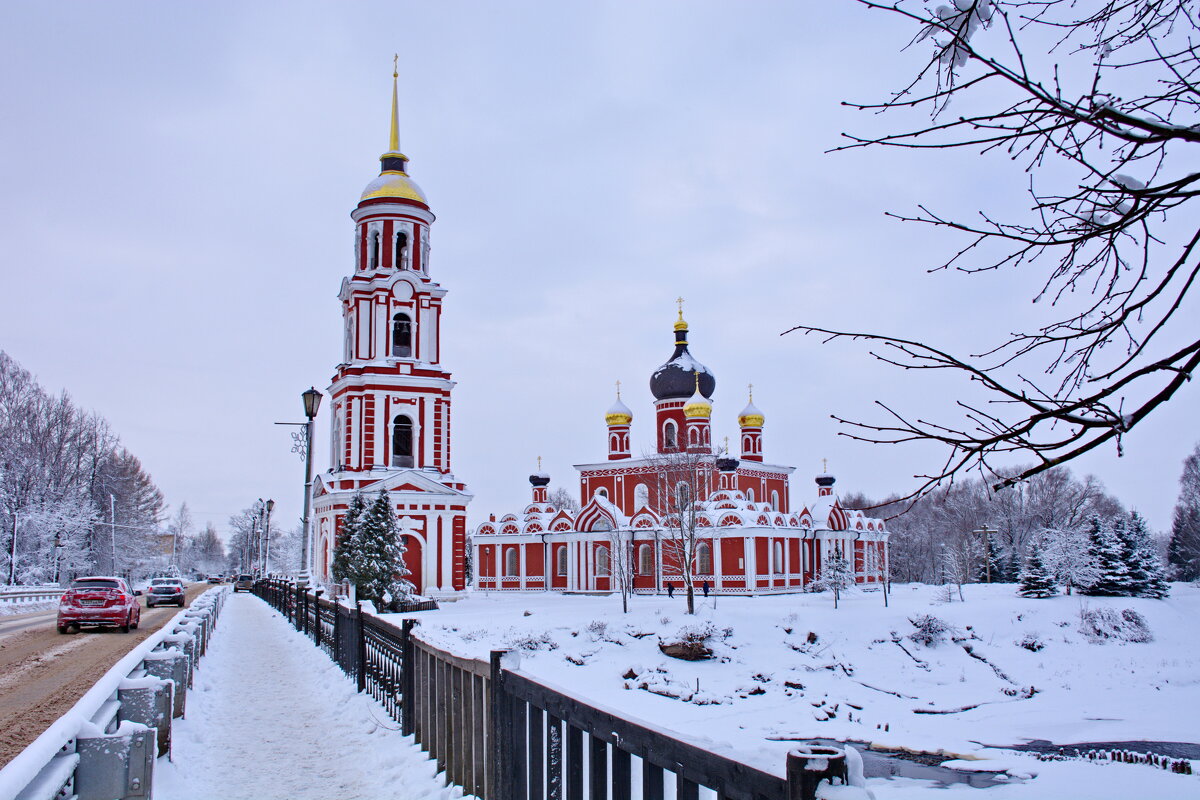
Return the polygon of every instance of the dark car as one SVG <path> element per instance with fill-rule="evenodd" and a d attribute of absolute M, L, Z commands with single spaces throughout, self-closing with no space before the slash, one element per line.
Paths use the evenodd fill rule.
<path fill-rule="evenodd" d="M 235 577 L 233 590 L 235 593 L 240 590 L 243 591 L 253 591 L 254 576 L 249 574 L 242 574 Z"/>
<path fill-rule="evenodd" d="M 100 626 L 117 627 L 124 633 L 140 625 L 140 605 L 136 597 L 142 593 L 132 591 L 125 579 L 119 577 L 97 576 L 76 579 L 62 596 L 57 616 L 57 630 L 63 634 L 85 626 L 96 627 Z"/>
<path fill-rule="evenodd" d="M 151 580 L 151 585 L 146 595 L 146 607 L 151 608 L 160 605 L 172 604 L 181 607 L 185 606 L 185 589 L 181 580 L 173 578 L 156 578 Z"/>

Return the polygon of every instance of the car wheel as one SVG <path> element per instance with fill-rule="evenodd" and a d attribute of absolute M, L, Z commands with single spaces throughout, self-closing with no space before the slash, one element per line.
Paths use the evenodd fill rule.
<path fill-rule="evenodd" d="M 134 629 L 138 629 L 140 622 L 140 610 L 132 621 L 130 627 Z"/>
<path fill-rule="evenodd" d="M 130 631 L 132 616 L 131 612 L 123 624 L 119 626 L 121 633 L 127 633 Z"/>
<path fill-rule="evenodd" d="M 65 625 L 58 625 L 57 627 L 58 633 L 63 635 L 67 634 L 69 630 L 69 626 Z"/>

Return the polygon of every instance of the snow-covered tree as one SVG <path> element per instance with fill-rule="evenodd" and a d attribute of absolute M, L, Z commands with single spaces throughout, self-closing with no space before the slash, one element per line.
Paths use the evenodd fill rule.
<path fill-rule="evenodd" d="M 579 503 L 577 495 L 565 487 L 557 487 L 549 492 L 547 499 L 549 503 L 559 510 L 567 510 L 573 514 L 578 512 L 579 508 Z"/>
<path fill-rule="evenodd" d="M 183 569 L 193 571 L 202 574 L 214 573 L 223 569 L 226 562 L 226 554 L 225 545 L 212 523 L 208 523 L 203 531 L 190 537 L 184 551 Z"/>
<path fill-rule="evenodd" d="M 410 573 L 404 563 L 405 542 L 387 491 L 381 488 L 379 495 L 363 512 L 358 525 L 358 532 L 350 540 L 345 562 L 350 571 L 343 576 L 355 585 L 358 597 L 373 601 L 377 608 L 386 608 L 390 603 L 408 600 L 416 589 L 407 577 Z"/>
<path fill-rule="evenodd" d="M 649 500 L 664 521 L 664 539 L 661 545 L 665 569 L 677 569 L 685 592 L 687 613 L 695 614 L 695 579 L 699 550 L 702 539 L 699 524 L 701 508 L 700 498 L 707 497 L 712 486 L 715 460 L 711 453 L 681 450 L 676 452 L 655 454 L 647 458 L 653 469 L 653 483 Z"/>
<path fill-rule="evenodd" d="M 838 543 L 825 561 L 815 587 L 819 590 L 829 590 L 833 592 L 835 610 L 839 607 L 840 594 L 854 586 L 854 569 Z"/>
<path fill-rule="evenodd" d="M 1044 553 L 1044 542 L 1040 539 L 1036 539 L 1029 545 L 1027 558 L 1019 579 L 1018 593 L 1022 596 L 1027 597 L 1044 598 L 1052 596 L 1057 593 L 1053 571 L 1047 562 Z"/>
<path fill-rule="evenodd" d="M 1082 594 L 1098 596 L 1123 596 L 1128 594 L 1128 571 L 1121 536 L 1116 532 L 1115 528 L 1124 528 L 1124 520 L 1119 520 L 1113 525 L 1094 517 L 1089 526 L 1087 546 L 1087 554 L 1096 566 L 1096 578 L 1090 583 L 1080 589 Z"/>
<path fill-rule="evenodd" d="M 1088 536 L 1081 530 L 1046 529 L 1044 536 L 1045 546 L 1044 557 L 1048 565 L 1052 570 L 1056 580 L 1065 586 L 1067 595 L 1071 595 L 1074 588 L 1083 588 L 1091 585 L 1099 579 L 1099 571 L 1095 560 L 1088 546 Z"/>
<path fill-rule="evenodd" d="M 331 567 L 332 578 L 337 582 L 348 580 L 356 584 L 360 565 L 355 561 L 362 550 L 361 533 L 363 519 L 367 510 L 367 502 L 364 494 L 359 490 L 352 497 L 337 534 Z"/>
<path fill-rule="evenodd" d="M 1163 570 L 1159 555 L 1145 521 L 1135 510 L 1130 515 L 1129 522 L 1124 528 L 1123 547 L 1127 570 L 1127 591 L 1130 596 L 1160 598 L 1166 597 L 1169 592 L 1169 587 L 1163 575 Z"/>
<path fill-rule="evenodd" d="M 635 563 L 634 548 L 632 537 L 628 531 L 613 530 L 609 532 L 608 539 L 610 582 L 621 596 L 623 613 L 628 613 L 629 607 L 629 598 L 632 594 L 636 567 Z"/>
<path fill-rule="evenodd" d="M 1200 579 L 1200 443 L 1185 460 L 1180 482 L 1180 492 L 1173 514 L 1171 534 L 1168 547 L 1168 562 L 1176 579 L 1190 581 Z"/>
<path fill-rule="evenodd" d="M 170 543 L 171 548 L 169 556 L 169 564 L 179 567 L 182 553 L 187 541 L 192 534 L 192 530 L 194 525 L 190 511 L 186 502 L 183 502 L 168 524 L 168 532 L 171 538 Z"/>

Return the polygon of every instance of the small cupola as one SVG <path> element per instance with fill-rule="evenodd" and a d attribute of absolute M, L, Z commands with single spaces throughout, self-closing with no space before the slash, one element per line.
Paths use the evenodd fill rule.
<path fill-rule="evenodd" d="M 684 416 L 689 419 L 698 418 L 706 418 L 711 417 L 712 409 L 711 401 L 703 395 L 701 388 L 700 373 L 695 371 L 694 376 L 694 387 L 693 394 L 685 405 L 683 409 Z"/>

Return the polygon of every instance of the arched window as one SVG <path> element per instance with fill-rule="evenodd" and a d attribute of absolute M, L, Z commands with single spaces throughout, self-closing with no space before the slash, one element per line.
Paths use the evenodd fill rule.
<path fill-rule="evenodd" d="M 704 576 L 713 574 L 713 567 L 712 548 L 706 543 L 702 542 L 697 544 L 696 553 L 696 565 L 697 573 Z"/>
<path fill-rule="evenodd" d="M 782 574 L 784 570 L 784 551 L 782 542 L 776 541 L 773 547 L 773 572 L 777 574 Z"/>
<path fill-rule="evenodd" d="M 404 268 L 405 262 L 405 258 L 408 242 L 408 238 L 405 232 L 401 231 L 396 234 L 395 241 L 395 247 L 394 264 L 395 268 L 400 269 Z"/>
<path fill-rule="evenodd" d="M 772 509 L 777 511 L 781 510 L 779 502 L 779 495 L 778 491 L 772 491 L 771 496 L 771 505 Z"/>
<path fill-rule="evenodd" d="M 634 512 L 649 505 L 649 488 L 644 484 L 640 483 L 635 487 L 634 494 Z"/>
<path fill-rule="evenodd" d="M 392 356 L 397 357 L 408 358 L 412 357 L 412 320 L 406 313 L 397 313 L 393 318 L 392 343 Z"/>
<path fill-rule="evenodd" d="M 557 549 L 556 554 L 556 571 L 559 576 L 567 576 L 567 549 L 565 545 Z"/>
<path fill-rule="evenodd" d="M 347 316 L 345 326 L 344 357 L 344 361 L 349 362 L 353 356 L 353 343 L 354 325 L 352 316 Z"/>
<path fill-rule="evenodd" d="M 678 510 L 683 511 L 691 504 L 692 496 L 691 488 L 687 482 L 680 481 L 676 486 L 675 491 L 675 496 L 676 506 Z"/>
<path fill-rule="evenodd" d="M 638 546 L 638 572 L 642 575 L 649 575 L 653 573 L 654 566 L 653 563 L 653 551 L 650 544 L 644 543 Z"/>
<path fill-rule="evenodd" d="M 505 549 L 504 558 L 504 577 L 518 577 L 518 555 L 516 547 L 510 547 Z"/>
<path fill-rule="evenodd" d="M 411 419 L 404 415 L 398 415 L 393 421 L 392 450 L 392 467 L 415 467 L 415 462 L 413 455 L 413 424 Z"/>
<path fill-rule="evenodd" d="M 663 446 L 665 450 L 671 450 L 677 448 L 677 429 L 674 421 L 668 421 L 664 424 L 663 435 Z"/>
<path fill-rule="evenodd" d="M 755 502 L 755 493 L 753 489 L 749 488 L 746 493 L 747 499 L 751 503 Z"/>
<path fill-rule="evenodd" d="M 608 548 L 604 546 L 599 546 L 595 553 L 595 567 L 597 576 L 610 576 L 610 556 Z"/>
<path fill-rule="evenodd" d="M 603 498 L 607 501 L 609 498 L 609 494 L 607 489 L 603 487 L 596 489 L 596 495 Z"/>
<path fill-rule="evenodd" d="M 690 446 L 695 446 L 700 444 L 699 430 L 693 426 L 688 432 L 688 441 Z"/>
<path fill-rule="evenodd" d="M 381 253 L 381 241 L 380 232 L 376 230 L 370 234 L 370 245 L 368 267 L 370 269 L 374 269 L 379 267 L 381 263 L 380 257 Z"/>

